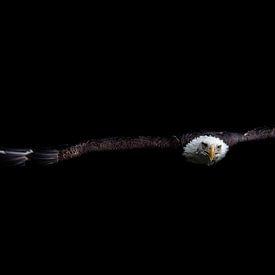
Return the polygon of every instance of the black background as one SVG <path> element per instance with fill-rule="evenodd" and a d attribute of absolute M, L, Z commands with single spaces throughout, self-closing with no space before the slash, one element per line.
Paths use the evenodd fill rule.
<path fill-rule="evenodd" d="M 171 19 L 146 16 L 142 19 L 127 14 L 109 20 L 84 18 L 79 21 L 57 18 L 50 20 L 42 16 L 27 18 L 19 22 L 6 21 L 6 32 L 3 36 L 2 67 L 1 145 L 9 147 L 36 147 L 53 146 L 76 143 L 94 137 L 132 135 L 168 135 L 204 129 L 242 131 L 255 127 L 273 125 L 274 121 L 272 98 L 272 77 L 270 67 L 272 56 L 272 46 L 268 30 L 254 21 L 249 21 L 239 18 L 238 23 L 219 17 L 219 25 L 215 20 L 197 21 L 193 19 L 178 17 Z M 269 154 L 264 152 L 248 158 L 253 164 L 268 158 Z M 73 162 L 73 166 L 90 166 L 88 160 Z M 112 154 L 108 157 L 127 158 L 127 154 Z M 240 153 L 238 158 L 246 154 Z"/>
<path fill-rule="evenodd" d="M 274 125 L 274 107 L 271 97 L 274 87 L 271 65 L 273 59 L 272 46 L 267 29 L 254 22 L 240 19 L 237 24 L 232 18 L 200 21 L 194 19 L 162 15 L 159 19 L 151 16 L 142 17 L 129 15 L 113 17 L 109 20 L 85 17 L 75 20 L 73 15 L 65 19 L 42 17 L 40 13 L 36 18 L 5 22 L 7 27 L 2 39 L 1 110 L 1 146 L 14 147 L 42 147 L 76 143 L 94 137 L 132 135 L 170 135 L 204 129 L 241 131 L 260 126 Z M 3 193 L 7 201 L 4 206 L 23 223 L 34 220 L 42 227 L 47 223 L 60 225 L 72 220 L 84 230 L 91 230 L 90 221 L 97 234 L 101 231 L 109 242 L 115 241 L 112 234 L 123 224 L 127 224 L 128 233 L 135 229 L 141 232 L 152 227 L 152 236 L 168 225 L 172 231 L 178 233 L 187 229 L 187 235 L 195 233 L 202 242 L 208 239 L 201 237 L 211 225 L 218 223 L 221 231 L 231 224 L 240 226 L 264 215 L 272 203 L 272 188 L 274 141 L 250 145 L 233 149 L 226 159 L 215 167 L 199 167 L 186 164 L 180 155 L 170 153 L 136 152 L 95 154 L 49 168 L 32 168 L 1 171 L 2 177 L 1 184 L 6 189 Z"/>

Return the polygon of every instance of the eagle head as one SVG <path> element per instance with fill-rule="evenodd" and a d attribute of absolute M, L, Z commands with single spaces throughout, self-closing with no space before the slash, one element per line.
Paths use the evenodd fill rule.
<path fill-rule="evenodd" d="M 183 156 L 185 157 L 187 161 L 198 164 L 204 164 L 210 166 L 216 163 L 225 157 L 229 147 L 224 141 L 219 138 L 211 136 L 205 136 L 200 136 L 193 139 L 187 144 L 184 148 Z"/>

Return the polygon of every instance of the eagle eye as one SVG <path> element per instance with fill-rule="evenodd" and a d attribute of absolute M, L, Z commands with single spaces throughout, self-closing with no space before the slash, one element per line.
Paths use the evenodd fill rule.
<path fill-rule="evenodd" d="M 219 145 L 215 148 L 220 149 L 221 149 L 221 145 Z"/>
<path fill-rule="evenodd" d="M 204 142 L 201 142 L 202 148 L 204 149 L 208 147 L 208 144 Z"/>

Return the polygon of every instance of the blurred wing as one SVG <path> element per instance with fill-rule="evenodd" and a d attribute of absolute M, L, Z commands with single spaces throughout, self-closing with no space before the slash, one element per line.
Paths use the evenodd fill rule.
<path fill-rule="evenodd" d="M 21 166 L 26 166 L 27 164 L 40 166 L 43 165 L 48 165 L 53 164 L 58 162 L 58 150 L 44 150 L 34 151 L 30 149 L 1 149 L 0 152 L 0 167 Z"/>
<path fill-rule="evenodd" d="M 0 166 L 25 166 L 26 162 L 29 160 L 29 156 L 33 153 L 33 151 L 29 149 L 2 149 L 4 150 L 0 150 Z"/>
<path fill-rule="evenodd" d="M 172 150 L 178 150 L 182 147 L 180 141 L 175 137 L 148 137 L 142 136 L 137 138 L 125 137 L 119 137 L 99 139 L 93 139 L 86 142 L 71 146 L 61 150 L 50 149 L 42 150 L 6 149 L 0 149 L 0 166 L 24 166 L 27 164 L 40 166 L 53 164 L 65 160 L 81 156 L 81 155 L 93 152 L 116 151 L 126 151 L 138 149 L 149 149 Z"/>

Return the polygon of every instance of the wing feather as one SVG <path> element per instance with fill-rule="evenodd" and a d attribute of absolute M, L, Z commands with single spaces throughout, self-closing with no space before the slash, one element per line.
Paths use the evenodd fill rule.
<path fill-rule="evenodd" d="M 266 127 L 264 128 L 256 128 L 245 133 L 243 135 L 242 141 L 254 141 L 268 139 L 274 139 L 275 137 L 275 127 L 269 127 L 271 128 Z"/>
<path fill-rule="evenodd" d="M 117 137 L 101 139 L 93 139 L 86 142 L 71 146 L 63 150 L 59 151 L 58 157 L 59 161 L 70 159 L 92 152 L 116 151 L 120 151 L 140 149 L 146 149 L 177 150 L 181 148 L 181 141 L 174 136 L 172 137 L 159 137 L 142 136 L 138 137 Z"/>

